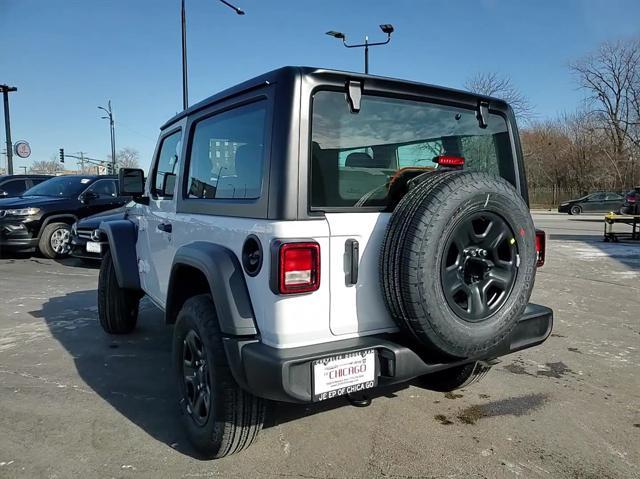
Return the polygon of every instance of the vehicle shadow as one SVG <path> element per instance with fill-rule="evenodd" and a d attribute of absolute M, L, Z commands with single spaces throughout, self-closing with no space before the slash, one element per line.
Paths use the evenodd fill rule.
<path fill-rule="evenodd" d="M 98 323 L 95 290 L 73 292 L 49 299 L 40 310 L 28 312 L 34 317 L 40 318 L 46 323 L 52 335 L 65 349 L 73 359 L 79 375 L 86 385 L 126 418 L 157 440 L 184 454 L 197 459 L 203 459 L 189 444 L 181 422 L 171 358 L 173 327 L 164 325 L 163 313 L 146 299 L 142 300 L 137 328 L 132 334 L 120 336 L 111 336 L 103 332 Z M 336 408 L 348 405 L 346 397 L 309 405 L 281 403 L 269 403 L 265 429 Z M 393 388 L 377 390 L 374 397 L 391 396 L 405 385 Z"/>
<path fill-rule="evenodd" d="M 38 252 L 33 250 L 14 250 L 0 247 L 0 259 L 5 260 L 29 260 L 38 262 L 47 261 L 51 261 Z M 67 257 L 65 258 L 52 260 L 54 261 L 68 267 L 76 267 L 92 269 L 100 269 L 100 260 L 85 260 L 73 257 Z"/>
<path fill-rule="evenodd" d="M 198 454 L 189 444 L 180 422 L 180 416 L 171 364 L 171 344 L 172 328 L 165 325 L 161 312 L 146 299 L 141 304 L 138 326 L 132 334 L 120 336 L 112 336 L 103 332 L 98 323 L 96 290 L 74 292 L 49 299 L 40 310 L 29 312 L 32 316 L 43 319 L 52 335 L 66 350 L 73 359 L 79 375 L 88 386 L 122 415 L 156 439 L 185 454 L 198 459 Z"/>
<path fill-rule="evenodd" d="M 28 259 L 33 256 L 33 252 L 25 251 L 18 251 L 6 248 L 0 247 L 0 259 L 9 259 L 13 260 L 18 259 Z"/>

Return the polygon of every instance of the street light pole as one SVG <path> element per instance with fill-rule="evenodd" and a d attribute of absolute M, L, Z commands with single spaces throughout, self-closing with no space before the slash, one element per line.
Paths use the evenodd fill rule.
<path fill-rule="evenodd" d="M 7 85 L 0 85 L 0 90 L 3 94 L 4 112 L 5 122 L 6 144 L 7 168 L 7 173 L 11 175 L 13 172 L 13 162 L 12 155 L 13 157 L 11 136 L 10 119 L 8 93 L 17 91 L 17 87 L 10 87 Z"/>
<path fill-rule="evenodd" d="M 368 36 L 365 36 L 365 74 L 368 74 L 369 72 L 369 51 Z"/>
<path fill-rule="evenodd" d="M 108 108 L 98 106 L 98 108 L 106 112 L 107 116 L 100 117 L 103 119 L 109 119 L 110 129 L 111 150 L 112 156 L 112 174 L 116 174 L 116 166 L 115 129 L 114 125 L 113 114 L 111 104 L 111 99 L 108 102 Z"/>
<path fill-rule="evenodd" d="M 181 50 L 182 54 L 182 77 L 183 109 L 188 109 L 188 79 L 187 56 L 186 20 L 185 0 L 181 0 L 181 30 L 182 46 Z M 218 0 L 223 4 L 234 10 L 237 15 L 245 15 L 244 11 L 225 0 Z"/>
<path fill-rule="evenodd" d="M 181 22 L 182 44 L 182 73 L 183 95 L 183 108 L 185 111 L 188 107 L 188 90 L 187 55 L 186 32 L 186 21 L 185 0 L 181 0 Z"/>
<path fill-rule="evenodd" d="M 370 43 L 367 36 L 365 36 L 365 42 L 360 44 L 346 44 L 346 36 L 344 33 L 336 31 L 328 31 L 326 34 L 341 40 L 346 48 L 364 48 L 365 63 L 365 74 L 369 74 L 369 47 L 388 44 L 391 39 L 391 35 L 394 31 L 394 27 L 390 24 L 383 24 L 379 26 L 383 33 L 387 33 L 387 37 L 386 41 Z"/>

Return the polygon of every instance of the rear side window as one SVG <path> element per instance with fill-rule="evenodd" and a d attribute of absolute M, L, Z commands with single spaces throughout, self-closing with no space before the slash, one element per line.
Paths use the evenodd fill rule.
<path fill-rule="evenodd" d="M 26 184 L 25 180 L 21 179 L 19 180 L 15 180 L 9 181 L 1 185 L 0 186 L 0 190 L 3 190 L 8 193 L 9 196 L 17 196 L 23 193 L 26 189 Z"/>
<path fill-rule="evenodd" d="M 265 101 L 260 101 L 247 105 L 241 106 L 199 121 L 195 126 L 190 153 L 189 170 L 187 180 L 187 194 L 189 198 L 222 199 L 258 199 L 261 195 L 265 153 L 265 129 L 267 109 Z"/>
<path fill-rule="evenodd" d="M 508 179 L 514 178 L 514 163 L 506 119 L 499 115 L 489 114 L 487 128 L 480 128 L 474 110 L 410 100 L 364 95 L 362 99 L 360 112 L 356 114 L 350 112 L 344 93 L 320 90 L 313 97 L 311 152 L 311 207 L 358 207 L 363 204 L 362 199 L 367 198 L 366 205 L 383 207 L 386 203 L 387 187 L 389 181 L 400 168 L 417 167 L 428 171 L 435 168 L 434 157 L 441 155 L 465 157 L 465 170 L 482 171 L 500 175 Z"/>
<path fill-rule="evenodd" d="M 152 197 L 158 197 L 171 198 L 173 195 L 173 188 L 175 184 L 175 180 L 179 167 L 179 162 L 181 151 L 181 131 L 178 131 L 166 137 L 162 141 L 151 188 Z"/>

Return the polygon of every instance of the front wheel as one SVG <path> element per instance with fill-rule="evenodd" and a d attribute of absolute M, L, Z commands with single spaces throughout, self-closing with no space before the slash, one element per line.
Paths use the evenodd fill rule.
<path fill-rule="evenodd" d="M 47 225 L 42 232 L 38 246 L 39 251 L 46 257 L 52 259 L 58 259 L 67 257 L 71 251 L 70 242 L 71 227 L 66 223 L 56 222 Z"/>
<path fill-rule="evenodd" d="M 263 400 L 241 389 L 235 381 L 231 373 L 223 346 L 214 305 L 209 295 L 198 295 L 187 300 L 179 312 L 174 331 L 173 355 L 179 390 L 179 401 L 183 415 L 183 420 L 190 441 L 199 452 L 210 458 L 220 458 L 242 451 L 254 442 L 263 426 L 265 414 L 265 405 Z"/>
<path fill-rule="evenodd" d="M 442 392 L 448 392 L 463 388 L 479 381 L 484 378 L 491 368 L 489 365 L 479 362 L 474 362 L 434 373 L 422 376 L 416 382 L 417 385 L 426 389 Z"/>
<path fill-rule="evenodd" d="M 104 331 L 110 334 L 123 334 L 130 333 L 135 328 L 137 321 L 139 306 L 140 295 L 138 292 L 124 289 L 119 286 L 115 270 L 111 253 L 107 251 L 103 258 L 101 265 L 98 282 L 98 309 L 99 321 Z"/>
<path fill-rule="evenodd" d="M 570 214 L 573 215 L 577 215 L 581 214 L 582 210 L 582 208 L 581 207 L 577 205 L 573 205 L 570 210 Z"/>

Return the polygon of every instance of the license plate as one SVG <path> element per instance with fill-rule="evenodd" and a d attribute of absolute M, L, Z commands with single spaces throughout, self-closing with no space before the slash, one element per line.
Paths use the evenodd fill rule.
<path fill-rule="evenodd" d="M 351 353 L 347 353 L 313 361 L 312 365 L 313 381 L 313 400 L 318 401 L 329 399 L 343 395 L 356 392 L 375 387 L 377 383 L 376 358 L 374 349 Z"/>
<path fill-rule="evenodd" d="M 87 252 L 94 253 L 101 253 L 101 243 L 95 242 L 87 242 L 86 244 L 86 248 Z"/>

